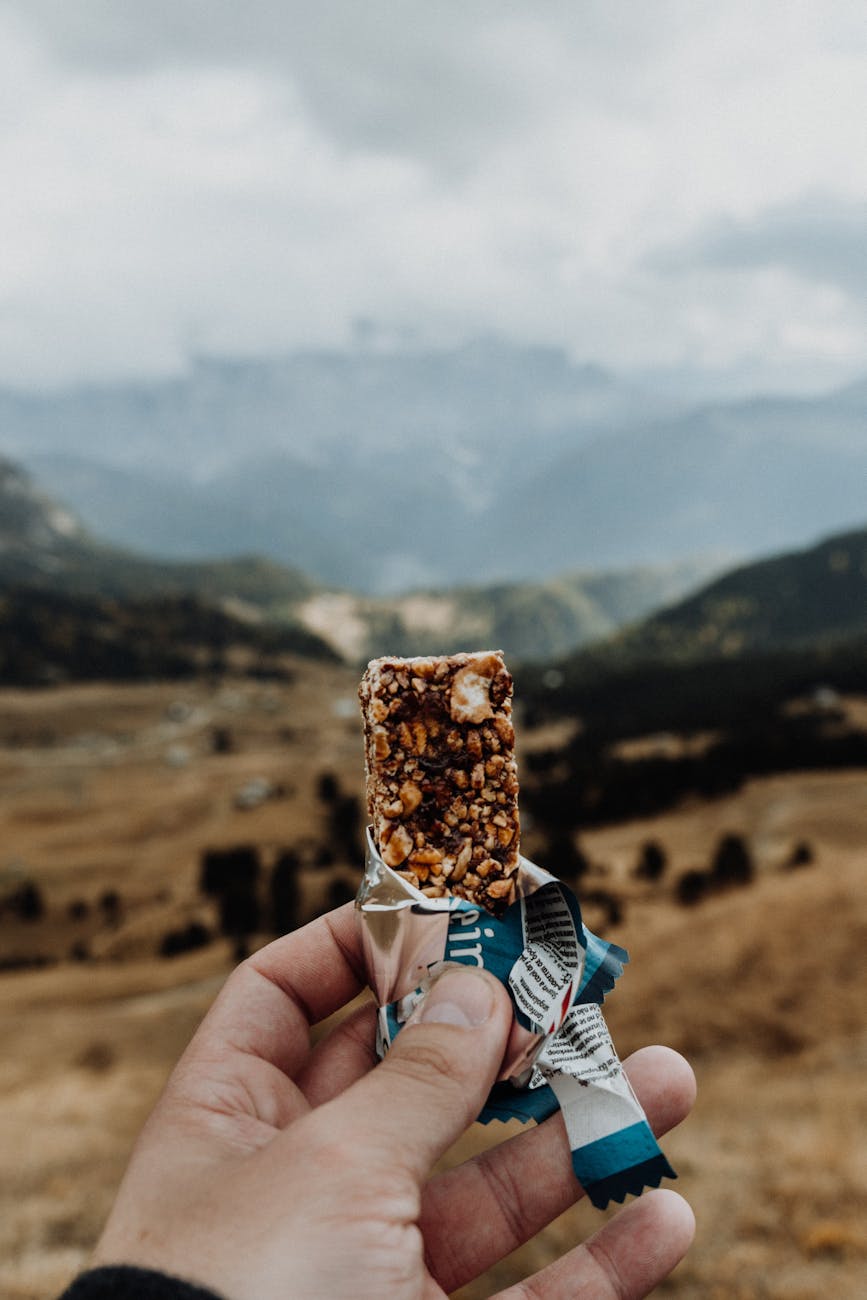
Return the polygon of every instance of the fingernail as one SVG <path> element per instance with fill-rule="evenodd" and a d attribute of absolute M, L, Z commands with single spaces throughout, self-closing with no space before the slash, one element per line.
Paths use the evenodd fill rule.
<path fill-rule="evenodd" d="M 410 1023 L 438 1023 L 470 1028 L 481 1026 L 490 1017 L 494 1004 L 494 992 L 487 979 L 472 968 L 464 970 L 446 972 L 434 981 L 410 1019 Z"/>

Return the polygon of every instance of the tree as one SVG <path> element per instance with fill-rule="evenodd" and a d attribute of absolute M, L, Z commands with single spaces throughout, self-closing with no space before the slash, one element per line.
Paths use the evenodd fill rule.
<path fill-rule="evenodd" d="M 237 845 L 226 849 L 207 849 L 201 854 L 199 887 L 201 892 L 217 898 L 229 889 L 236 888 L 242 881 L 248 889 L 254 887 L 259 877 L 261 865 L 258 850 L 254 845 Z"/>
<path fill-rule="evenodd" d="M 570 831 L 556 831 L 550 839 L 546 853 L 547 860 L 545 864 L 551 873 L 567 882 L 573 882 L 584 876 L 589 871 L 590 862 Z"/>
<path fill-rule="evenodd" d="M 271 903 L 271 928 L 275 934 L 284 934 L 293 930 L 298 925 L 298 906 L 299 898 L 298 879 L 299 857 L 292 849 L 286 849 L 278 857 L 274 865 L 270 881 Z"/>
<path fill-rule="evenodd" d="M 108 924 L 114 926 L 118 924 L 121 918 L 122 902 L 120 894 L 115 890 L 106 890 L 100 895 L 99 904 Z"/>
<path fill-rule="evenodd" d="M 19 887 L 7 900 L 7 904 L 13 912 L 21 919 L 27 922 L 35 922 L 43 917 L 46 909 L 42 892 L 34 882 L 27 882 Z"/>
<path fill-rule="evenodd" d="M 317 790 L 318 798 L 323 802 L 330 805 L 336 803 L 340 795 L 340 788 L 338 778 L 331 772 L 325 771 L 320 774 L 317 784 Z"/>
<path fill-rule="evenodd" d="M 355 795 L 341 795 L 332 807 L 331 820 L 333 839 L 338 852 L 351 862 L 360 863 L 364 860 L 365 852 L 361 832 L 361 802 Z"/>
<path fill-rule="evenodd" d="M 242 960 L 248 955 L 248 943 L 249 937 L 259 931 L 261 916 L 258 898 L 250 885 L 241 885 L 223 893 L 219 900 L 221 930 L 225 936 L 234 940 L 236 960 Z"/>

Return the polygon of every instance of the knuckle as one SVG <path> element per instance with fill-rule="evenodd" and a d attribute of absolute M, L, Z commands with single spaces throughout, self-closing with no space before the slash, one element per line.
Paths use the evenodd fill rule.
<path fill-rule="evenodd" d="M 411 1042 L 401 1042 L 399 1052 L 393 1050 L 386 1062 L 392 1070 L 411 1082 L 425 1086 L 433 1086 L 439 1089 L 455 1089 L 463 1086 L 463 1071 L 461 1062 L 435 1041 L 414 1037 Z"/>
<path fill-rule="evenodd" d="M 527 1200 L 527 1188 L 523 1181 L 514 1176 L 506 1166 L 482 1160 L 479 1164 L 480 1172 L 490 1194 L 488 1203 L 499 1212 L 506 1233 L 511 1244 L 507 1249 L 512 1249 L 526 1238 L 525 1225 L 530 1216 Z"/>
<path fill-rule="evenodd" d="M 630 1290 L 622 1278 L 615 1258 L 605 1247 L 602 1241 L 597 1236 L 584 1244 L 588 1256 L 597 1270 L 597 1283 L 600 1300 L 628 1300 Z"/>

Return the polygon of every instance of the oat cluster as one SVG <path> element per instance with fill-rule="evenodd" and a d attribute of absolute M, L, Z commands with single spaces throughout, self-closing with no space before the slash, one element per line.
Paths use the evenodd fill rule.
<path fill-rule="evenodd" d="M 384 658 L 371 662 L 361 682 L 360 693 L 365 729 L 368 810 L 376 842 L 384 862 L 430 897 L 457 895 L 499 914 L 514 900 L 519 854 L 518 786 L 511 715 L 512 681 L 499 651 L 408 659 Z"/>

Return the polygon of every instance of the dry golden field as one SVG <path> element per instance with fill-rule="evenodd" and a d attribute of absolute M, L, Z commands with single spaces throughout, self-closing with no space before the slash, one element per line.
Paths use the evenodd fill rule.
<path fill-rule="evenodd" d="M 0 1227 L 0 1294 L 12 1300 L 50 1300 L 85 1262 L 111 1201 L 133 1139 L 168 1072 L 233 963 L 226 939 L 168 960 L 157 955 L 164 934 L 193 922 L 215 927 L 214 904 L 197 890 L 203 849 L 255 844 L 266 869 L 283 848 L 302 846 L 302 908 L 309 914 L 325 904 L 335 878 L 353 881 L 358 863 L 314 864 L 328 811 L 317 793 L 320 774 L 330 771 L 346 794 L 361 793 L 361 749 L 351 670 L 305 664 L 290 684 L 92 686 L 0 694 L 0 900 L 29 880 L 44 898 L 45 914 L 30 920 L 0 913 Z M 749 783 L 734 797 L 587 834 L 582 843 L 594 864 L 587 888 L 603 886 L 623 901 L 624 917 L 610 935 L 631 951 L 632 962 L 606 1012 L 621 1056 L 649 1041 L 667 1042 L 691 1057 L 699 1080 L 699 1099 L 692 1119 L 663 1142 L 698 1217 L 697 1243 L 663 1291 L 678 1297 L 809 1299 L 831 1293 L 843 1300 L 867 1295 L 867 1038 L 864 1013 L 867 966 L 867 772 L 779 776 Z M 685 869 L 705 865 L 721 832 L 742 832 L 757 859 L 756 883 L 685 909 L 674 902 L 671 883 Z M 462 1295 L 480 1298 L 547 1261 L 600 1220 L 593 1208 L 580 1204 Z M 671 863 L 661 884 L 650 886 L 632 875 L 640 844 L 652 837 L 664 845 Z M 794 871 L 783 866 L 797 841 L 809 840 L 816 860 Z M 237 795 L 257 779 L 269 793 L 252 808 L 238 807 Z M 501 1135 L 474 1129 L 458 1147 L 463 1153 Z"/>

